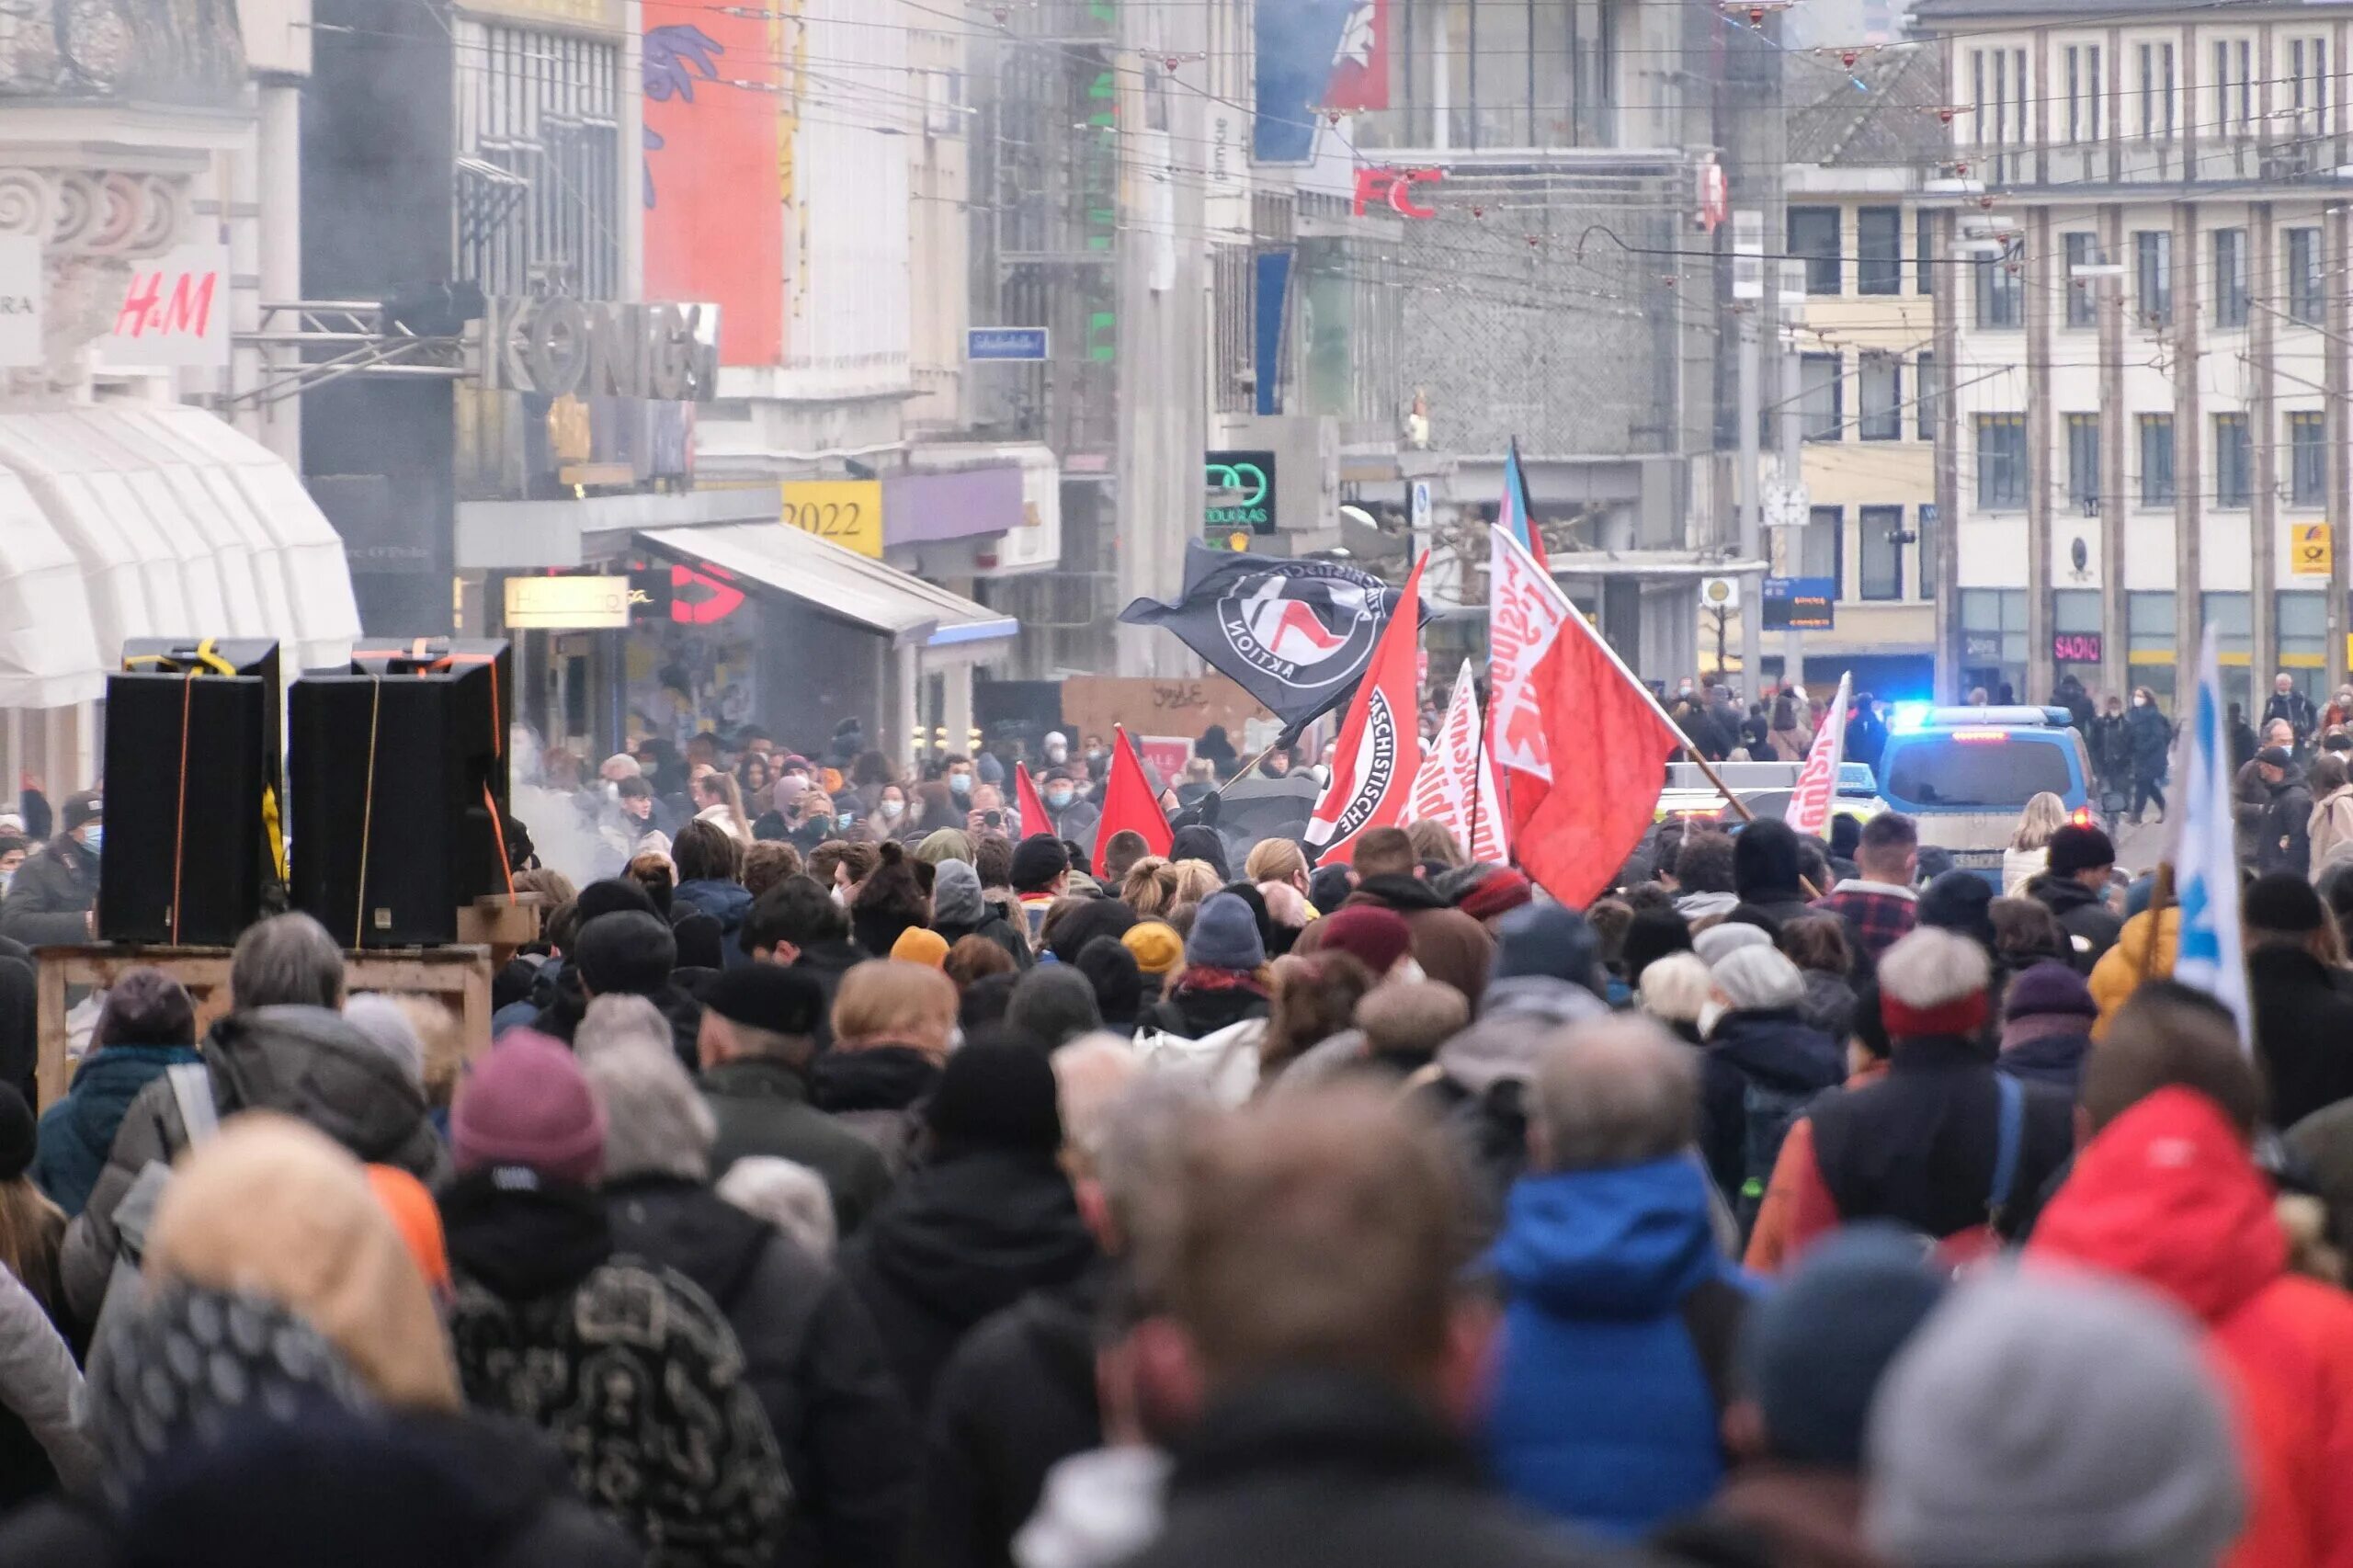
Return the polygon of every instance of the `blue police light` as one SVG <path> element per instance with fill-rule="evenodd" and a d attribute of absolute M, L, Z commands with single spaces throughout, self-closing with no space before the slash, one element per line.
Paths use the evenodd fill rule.
<path fill-rule="evenodd" d="M 1893 729 L 1899 733 L 1913 733 L 1927 728 L 1934 704 L 1927 702 L 1898 703 L 1893 710 Z"/>

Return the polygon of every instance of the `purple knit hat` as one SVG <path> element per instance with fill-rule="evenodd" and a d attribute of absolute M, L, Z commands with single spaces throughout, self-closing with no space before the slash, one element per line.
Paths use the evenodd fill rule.
<path fill-rule="evenodd" d="M 550 1180 L 591 1185 L 601 1173 L 607 1119 L 572 1051 L 561 1041 L 531 1030 L 515 1030 L 505 1035 L 461 1085 L 451 1117 L 451 1143 L 456 1167 L 461 1174 L 499 1166 L 523 1166 Z"/>
<path fill-rule="evenodd" d="M 2098 1008 L 2084 979 L 2070 966 L 2052 960 L 2035 964 L 2013 977 L 2005 1002 L 2005 1020 L 2050 1016 L 2075 1017 L 2086 1022 L 2098 1017 Z"/>

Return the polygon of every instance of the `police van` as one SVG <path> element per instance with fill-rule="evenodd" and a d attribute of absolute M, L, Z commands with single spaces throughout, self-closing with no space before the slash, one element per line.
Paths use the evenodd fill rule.
<path fill-rule="evenodd" d="M 1922 704 L 1897 707 L 1878 767 L 1880 796 L 1889 809 L 1915 818 L 1922 845 L 1948 850 L 1955 866 L 1999 878 L 2002 858 L 2029 800 L 2046 791 L 2059 796 L 2077 824 L 2097 825 L 2092 774 L 2085 745 L 2066 709 L 2021 706 L 1937 708 Z"/>

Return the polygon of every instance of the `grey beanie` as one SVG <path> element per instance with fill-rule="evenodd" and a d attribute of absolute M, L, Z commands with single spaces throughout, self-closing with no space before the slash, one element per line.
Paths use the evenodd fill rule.
<path fill-rule="evenodd" d="M 1768 944 L 1742 946 L 1711 965 L 1711 980 L 1735 1011 L 1763 1011 L 1791 1008 L 1800 1005 L 1805 997 L 1803 977 L 1790 960 Z"/>
<path fill-rule="evenodd" d="M 1872 1549 L 1909 1568 L 2215 1568 L 2236 1540 L 2247 1512 L 2242 1467 L 2222 1392 L 2204 1364 L 2194 1324 L 2153 1295 L 2087 1276 L 2005 1268 L 1961 1286 L 1931 1316 L 1891 1367 L 1873 1403 L 1867 1441 L 1865 1536 Z"/>
<path fill-rule="evenodd" d="M 1761 927 L 1743 922 L 1732 923 L 1727 922 L 1698 933 L 1692 938 L 1692 949 L 1703 961 L 1712 967 L 1734 951 L 1752 947 L 1772 947 L 1773 936 Z"/>
<path fill-rule="evenodd" d="M 1196 914 L 1194 925 L 1186 947 L 1187 962 L 1196 967 L 1252 971 L 1267 961 L 1255 915 L 1245 900 L 1231 892 L 1217 892 L 1202 902 Z"/>

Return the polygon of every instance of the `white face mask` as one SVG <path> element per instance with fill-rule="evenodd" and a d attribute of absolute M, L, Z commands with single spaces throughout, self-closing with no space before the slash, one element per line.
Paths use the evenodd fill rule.
<path fill-rule="evenodd" d="M 1702 1006 L 1697 1022 L 1702 1039 L 1711 1038 L 1717 1023 L 1731 1010 L 1724 1004 L 1711 1000 Z"/>
<path fill-rule="evenodd" d="M 951 793 L 960 797 L 969 796 L 972 789 L 972 777 L 968 774 L 956 774 L 949 777 L 948 782 Z"/>
<path fill-rule="evenodd" d="M 1045 801 L 1048 805 L 1056 810 L 1060 810 L 1069 805 L 1073 799 L 1073 792 L 1067 789 L 1057 789 L 1045 791 Z"/>
<path fill-rule="evenodd" d="M 905 803 L 902 801 L 887 799 L 879 803 L 879 811 L 882 816 L 889 819 L 896 819 L 904 813 Z"/>
<path fill-rule="evenodd" d="M 2143 707 L 2147 705 L 2147 699 L 2136 696 L 2133 699 L 2133 706 L 2137 707 Z"/>

